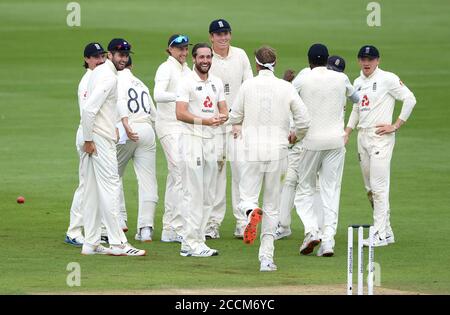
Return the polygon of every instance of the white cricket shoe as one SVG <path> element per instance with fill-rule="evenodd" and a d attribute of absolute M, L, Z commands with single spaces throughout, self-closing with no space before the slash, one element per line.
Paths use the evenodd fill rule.
<path fill-rule="evenodd" d="M 331 242 L 327 241 L 323 242 L 322 242 L 317 253 L 317 256 L 322 257 L 332 257 L 334 254 L 334 250 L 332 245 Z"/>
<path fill-rule="evenodd" d="M 96 255 L 98 254 L 101 255 L 109 255 L 111 254 L 111 250 L 101 245 L 97 245 L 97 246 L 84 243 L 82 247 L 81 255 Z"/>
<path fill-rule="evenodd" d="M 242 239 L 243 239 L 244 235 L 244 231 L 246 227 L 246 225 L 236 225 L 235 229 L 234 234 L 233 234 L 235 238 Z"/>
<path fill-rule="evenodd" d="M 172 230 L 163 230 L 161 236 L 161 242 L 164 242 L 169 243 L 174 242 L 181 243 L 182 241 L 182 237 Z"/>
<path fill-rule="evenodd" d="M 135 236 L 135 240 L 143 242 L 152 242 L 153 230 L 153 228 L 148 226 L 146 227 L 140 228 L 138 233 Z"/>
<path fill-rule="evenodd" d="M 277 269 L 277 267 L 272 260 L 262 260 L 260 266 L 260 270 L 261 272 L 265 272 L 276 271 Z"/>
<path fill-rule="evenodd" d="M 132 246 L 128 243 L 124 243 L 126 244 L 116 245 L 111 245 L 110 249 L 111 251 L 110 255 L 117 256 L 145 256 L 147 251 L 138 249 Z"/>
<path fill-rule="evenodd" d="M 280 225 L 279 224 L 275 233 L 275 240 L 277 240 L 290 236 L 292 233 L 290 227 L 284 227 Z"/>
<path fill-rule="evenodd" d="M 395 243 L 395 238 L 393 233 L 387 233 L 386 236 L 386 240 L 387 244 L 391 244 Z"/>
<path fill-rule="evenodd" d="M 219 226 L 217 225 L 210 225 L 212 226 L 208 226 L 205 233 L 205 238 L 210 239 L 219 239 L 220 237 L 219 230 Z"/>
<path fill-rule="evenodd" d="M 195 257 L 207 257 L 216 256 L 220 253 L 215 249 L 212 249 L 207 246 L 207 245 L 203 243 L 198 249 L 194 251 L 190 251 L 190 256 Z"/>
<path fill-rule="evenodd" d="M 377 231 L 374 235 L 374 241 L 373 246 L 376 247 L 387 246 L 388 244 L 387 240 L 385 239 L 381 239 L 379 236 L 378 232 Z M 363 240 L 363 246 L 365 247 L 369 247 L 369 238 L 367 238 Z"/>
<path fill-rule="evenodd" d="M 307 233 L 303 242 L 299 249 L 300 253 L 301 254 L 306 255 L 311 254 L 314 250 L 315 247 L 320 244 L 321 241 L 315 233 Z"/>
<path fill-rule="evenodd" d="M 186 257 L 190 257 L 191 255 L 191 250 L 189 246 L 185 243 L 182 240 L 181 245 L 180 256 Z"/>

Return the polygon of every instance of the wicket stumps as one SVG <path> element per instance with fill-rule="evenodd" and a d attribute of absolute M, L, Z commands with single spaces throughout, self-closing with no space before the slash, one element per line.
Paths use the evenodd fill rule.
<path fill-rule="evenodd" d="M 348 233 L 347 272 L 347 295 L 353 295 L 353 230 L 356 229 L 358 230 L 358 285 L 357 295 L 363 295 L 364 291 L 363 288 L 364 262 L 363 249 L 363 245 L 364 229 L 369 229 L 369 254 L 368 260 L 369 260 L 367 284 L 368 287 L 367 292 L 368 295 L 373 295 L 374 273 L 374 245 L 373 247 L 374 238 L 373 240 L 374 235 L 373 226 L 364 224 L 366 225 L 350 225 L 348 228 Z"/>

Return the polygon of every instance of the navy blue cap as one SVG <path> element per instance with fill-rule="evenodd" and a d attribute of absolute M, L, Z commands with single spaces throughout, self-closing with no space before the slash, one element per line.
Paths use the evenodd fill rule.
<path fill-rule="evenodd" d="M 84 50 L 84 57 L 89 57 L 94 56 L 100 54 L 104 54 L 105 52 L 103 48 L 100 43 L 94 42 L 87 44 Z"/>
<path fill-rule="evenodd" d="M 186 35 L 179 34 L 175 34 L 171 36 L 170 37 L 168 41 L 168 47 L 184 47 L 190 45 L 189 42 L 189 37 Z"/>
<path fill-rule="evenodd" d="M 362 58 L 367 57 L 371 59 L 378 58 L 380 57 L 379 52 L 377 48 L 371 45 L 366 45 L 362 47 L 361 48 L 358 53 L 358 58 Z"/>
<path fill-rule="evenodd" d="M 320 62 L 321 63 L 326 62 L 329 56 L 327 47 L 325 45 L 317 43 L 318 44 L 314 44 L 309 48 L 308 55 L 309 62 L 315 64 Z"/>
<path fill-rule="evenodd" d="M 112 52 L 115 51 L 132 53 L 131 48 L 131 44 L 125 40 L 121 38 L 114 38 L 116 39 L 112 39 L 108 45 L 108 51 Z"/>
<path fill-rule="evenodd" d="M 327 64 L 327 68 L 338 72 L 344 72 L 345 68 L 345 61 L 342 57 L 338 56 L 330 56 L 328 59 Z"/>
<path fill-rule="evenodd" d="M 211 22 L 209 28 L 209 33 L 229 32 L 231 32 L 231 27 L 229 23 L 226 20 L 222 19 L 218 19 Z"/>

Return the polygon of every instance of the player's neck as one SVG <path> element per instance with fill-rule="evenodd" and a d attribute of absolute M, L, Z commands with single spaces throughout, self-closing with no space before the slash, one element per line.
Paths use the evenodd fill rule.
<path fill-rule="evenodd" d="M 227 57 L 229 53 L 230 47 L 231 46 L 229 46 L 225 48 L 220 48 L 213 45 L 213 49 L 214 53 L 216 53 L 222 57 L 223 58 Z"/>

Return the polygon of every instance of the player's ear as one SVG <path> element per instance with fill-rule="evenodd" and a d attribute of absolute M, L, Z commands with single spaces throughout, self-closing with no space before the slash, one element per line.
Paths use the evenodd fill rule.
<path fill-rule="evenodd" d="M 108 59 L 112 60 L 113 55 L 109 50 L 107 54 Z"/>

